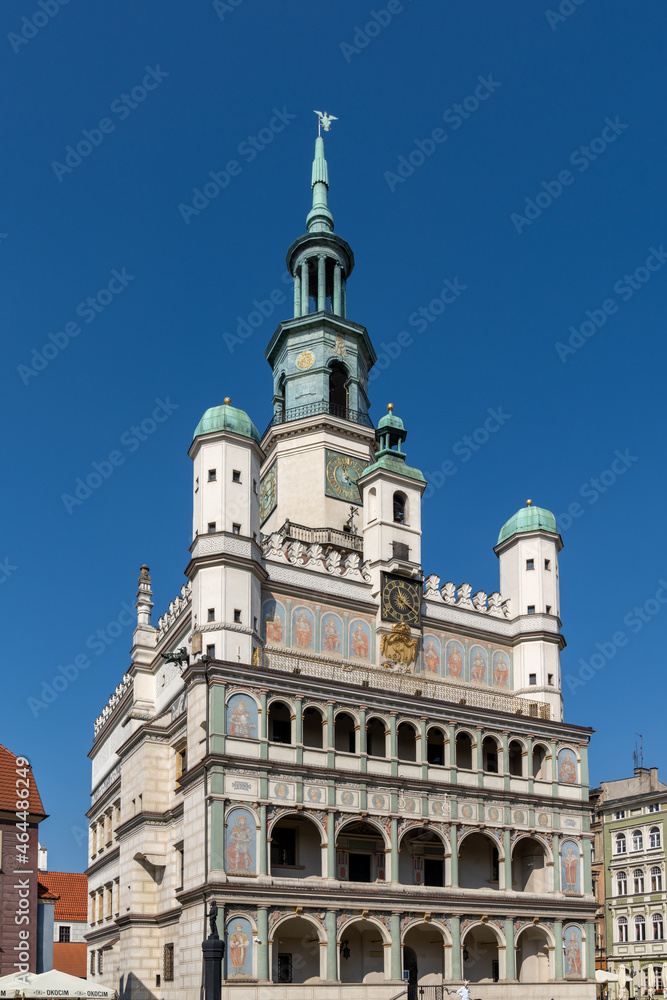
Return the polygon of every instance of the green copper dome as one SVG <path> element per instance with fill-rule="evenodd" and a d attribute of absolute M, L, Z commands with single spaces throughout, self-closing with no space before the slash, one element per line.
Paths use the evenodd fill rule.
<path fill-rule="evenodd" d="M 388 412 L 378 421 L 378 430 L 386 427 L 393 428 L 400 430 L 404 430 L 404 425 L 402 419 L 394 415 L 394 408 L 393 404 L 388 404 Z"/>
<path fill-rule="evenodd" d="M 259 445 L 260 441 L 259 432 L 249 417 L 244 411 L 232 406 L 230 398 L 226 398 L 223 405 L 209 408 L 200 420 L 194 433 L 194 438 L 206 434 L 222 431 L 228 431 L 255 440 Z"/>
<path fill-rule="evenodd" d="M 543 508 L 532 505 L 532 501 L 528 501 L 526 506 L 522 508 L 505 523 L 500 531 L 497 544 L 500 544 L 516 534 L 538 530 L 558 533 L 555 515 L 549 511 Z"/>

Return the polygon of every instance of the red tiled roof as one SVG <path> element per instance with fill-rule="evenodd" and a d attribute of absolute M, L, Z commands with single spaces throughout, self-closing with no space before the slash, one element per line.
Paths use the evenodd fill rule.
<path fill-rule="evenodd" d="M 64 943 L 54 942 L 53 947 L 53 968 L 58 971 L 85 979 L 87 978 L 87 946 L 85 942 L 76 942 Z"/>
<path fill-rule="evenodd" d="M 38 883 L 38 896 L 39 900 L 53 901 L 57 901 L 60 897 L 55 894 L 48 889 L 40 880 Z"/>
<path fill-rule="evenodd" d="M 87 921 L 87 876 L 82 873 L 47 872 L 39 871 L 39 882 L 60 899 L 55 905 L 54 920 L 59 921 Z"/>
<path fill-rule="evenodd" d="M 0 809 L 14 812 L 18 812 L 16 804 L 22 798 L 17 796 L 17 780 L 22 779 L 23 775 L 17 774 L 17 756 L 0 744 Z M 29 798 L 29 812 L 36 815 L 46 816 L 32 771 L 30 771 L 26 780 L 30 781 Z M 26 786 L 19 786 L 19 790 Z"/>

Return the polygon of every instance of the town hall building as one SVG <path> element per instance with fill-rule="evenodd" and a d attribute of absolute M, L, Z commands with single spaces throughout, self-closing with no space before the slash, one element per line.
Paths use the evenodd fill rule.
<path fill-rule="evenodd" d="M 280 322 L 265 351 L 272 373 L 273 419 L 263 434 L 229 398 L 203 413 L 189 449 L 193 464 L 193 528 L 185 585 L 154 624 L 150 570 L 141 566 L 136 603 L 137 622 L 130 662 L 94 727 L 90 819 L 88 980 L 118 989 L 127 1000 L 200 1000 L 203 948 L 212 900 L 218 904 L 218 930 L 226 945 L 223 999 L 270 1000 L 350 997 L 393 1000 L 410 984 L 456 988 L 467 978 L 475 998 L 546 1000 L 595 998 L 595 900 L 592 893 L 587 755 L 591 729 L 565 724 L 561 712 L 559 557 L 563 545 L 552 513 L 529 502 L 505 522 L 497 538 L 498 589 L 443 582 L 421 547 L 422 472 L 408 464 L 407 430 L 392 404 L 373 427 L 367 386 L 376 355 L 366 328 L 348 317 L 347 288 L 354 266 L 353 250 L 334 230 L 323 138 L 317 137 L 312 172 L 312 203 L 304 233 L 289 246 L 286 263 L 294 286 L 293 314 Z"/>

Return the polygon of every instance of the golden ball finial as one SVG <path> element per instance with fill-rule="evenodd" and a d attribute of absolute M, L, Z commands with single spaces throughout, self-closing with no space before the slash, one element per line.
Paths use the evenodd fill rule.
<path fill-rule="evenodd" d="M 387 408 L 388 412 L 392 413 L 394 409 L 394 405 L 393 403 L 389 403 L 387 406 Z"/>
<path fill-rule="evenodd" d="M 532 506 L 532 499 L 528 499 L 526 502 L 526 506 L 528 507 Z"/>
<path fill-rule="evenodd" d="M 231 398 L 229 397 L 225 397 L 223 402 L 225 406 L 226 405 L 231 405 Z"/>

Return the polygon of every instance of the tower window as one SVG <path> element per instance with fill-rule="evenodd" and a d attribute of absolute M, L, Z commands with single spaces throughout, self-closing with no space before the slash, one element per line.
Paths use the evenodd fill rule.
<path fill-rule="evenodd" d="M 550 571 L 551 568 L 550 563 L 550 559 L 545 559 L 544 562 L 544 569 L 548 571 Z"/>
<path fill-rule="evenodd" d="M 216 531 L 216 522 L 208 522 L 208 526 L 207 527 L 208 533 L 215 533 Z"/>
<path fill-rule="evenodd" d="M 546 614 L 551 614 L 551 607 L 550 605 L 546 605 Z"/>
<path fill-rule="evenodd" d="M 529 614 L 535 614 L 535 606 L 531 606 L 533 605 L 529 606 L 528 605 L 527 612 Z"/>
<path fill-rule="evenodd" d="M 207 612 L 207 620 L 210 622 L 215 621 L 215 609 L 213 608 L 209 608 Z"/>
<path fill-rule="evenodd" d="M 537 681 L 536 680 L 536 674 L 532 673 L 529 676 L 529 684 L 532 685 L 536 685 Z"/>
<path fill-rule="evenodd" d="M 253 493 L 256 494 L 257 494 L 257 481 L 255 480 L 253 480 Z"/>
<path fill-rule="evenodd" d="M 211 658 L 215 658 L 215 646 L 214 644 L 212 645 L 207 645 L 206 648 L 206 655 Z"/>
<path fill-rule="evenodd" d="M 241 623 L 241 610 L 239 609 L 234 609 L 234 622 L 237 623 Z"/>
<path fill-rule="evenodd" d="M 348 378 L 348 372 L 346 367 L 341 362 L 335 361 L 330 365 L 329 386 L 329 411 L 334 415 L 347 418 L 348 396 L 348 390 L 347 386 Z"/>
<path fill-rule="evenodd" d="M 215 469 L 209 469 L 208 472 L 208 481 L 211 482 L 215 482 L 217 479 L 217 470 Z"/>
<path fill-rule="evenodd" d="M 241 474 L 240 470 L 233 470 L 232 474 L 232 478 L 234 483 L 241 483 Z"/>
<path fill-rule="evenodd" d="M 393 494 L 393 520 L 395 523 L 406 524 L 406 516 L 407 498 L 403 493 L 397 492 Z"/>
<path fill-rule="evenodd" d="M 527 559 L 526 562 L 526 570 L 534 570 L 534 559 Z"/>
<path fill-rule="evenodd" d="M 232 533 L 236 535 L 240 535 L 241 531 L 241 525 L 236 523 L 233 523 L 232 528 Z"/>
<path fill-rule="evenodd" d="M 554 680 L 554 675 L 552 674 L 548 674 L 548 684 L 549 686 L 553 686 Z"/>

